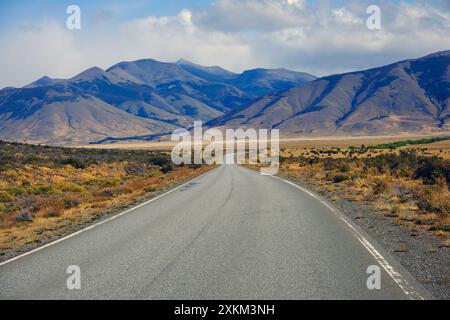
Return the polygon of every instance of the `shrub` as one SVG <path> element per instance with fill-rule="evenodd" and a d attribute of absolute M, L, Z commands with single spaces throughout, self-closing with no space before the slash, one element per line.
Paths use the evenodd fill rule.
<path fill-rule="evenodd" d="M 33 221 L 33 215 L 28 211 L 22 211 L 15 216 L 16 221 L 21 222 L 29 222 Z"/>
<path fill-rule="evenodd" d="M 339 168 L 339 171 L 342 173 L 347 173 L 349 170 L 349 168 L 347 164 L 341 164 Z"/>
<path fill-rule="evenodd" d="M 2 203 L 0 203 L 0 211 L 2 211 L 6 210 L 6 206 Z"/>
<path fill-rule="evenodd" d="M 149 192 L 153 192 L 157 191 L 157 188 L 153 186 L 149 186 L 149 187 L 144 188 L 144 191 L 148 193 Z"/>
<path fill-rule="evenodd" d="M 52 218 L 59 217 L 60 215 L 60 213 L 56 211 L 49 211 L 45 213 L 44 216 L 46 218 Z"/>
<path fill-rule="evenodd" d="M 66 182 L 68 183 L 61 184 L 59 187 L 60 190 L 64 192 L 80 192 L 84 191 L 84 188 L 81 186 L 74 183 Z"/>
<path fill-rule="evenodd" d="M 9 193 L 14 196 L 18 196 L 23 194 L 26 193 L 26 189 L 22 187 L 13 186 L 3 189 L 5 191 Z"/>
<path fill-rule="evenodd" d="M 419 160 L 418 167 L 415 173 L 415 178 L 423 180 L 425 184 L 437 184 L 438 179 L 445 179 L 450 186 L 450 166 L 448 162 L 441 158 L 435 156 L 433 157 L 424 157 Z"/>
<path fill-rule="evenodd" d="M 35 195 L 39 195 L 43 194 L 46 195 L 50 195 L 61 194 L 62 193 L 61 190 L 60 190 L 53 186 L 49 185 L 45 186 L 39 186 L 31 189 L 31 193 Z"/>
<path fill-rule="evenodd" d="M 377 195 L 385 193 L 388 188 L 389 188 L 389 184 L 387 180 L 385 179 L 377 177 L 374 181 L 374 184 L 372 188 L 374 194 Z"/>
<path fill-rule="evenodd" d="M 24 179 L 21 183 L 22 187 L 26 188 L 31 186 L 31 183 L 29 181 L 25 180 Z"/>
<path fill-rule="evenodd" d="M 88 180 L 83 182 L 83 184 L 91 186 L 108 187 L 112 187 L 116 186 L 120 184 L 120 180 L 119 179 L 107 178 L 97 178 L 99 179 L 94 179 Z"/>
<path fill-rule="evenodd" d="M 415 202 L 419 208 L 425 211 L 446 215 L 448 216 L 450 213 L 450 192 L 447 190 L 443 190 L 437 186 L 419 186 L 413 190 L 413 198 Z"/>
<path fill-rule="evenodd" d="M 64 207 L 65 209 L 69 209 L 74 208 L 80 205 L 81 203 L 78 199 L 72 198 L 68 199 L 64 199 Z"/>
<path fill-rule="evenodd" d="M 169 155 L 157 154 L 153 155 L 152 155 L 149 160 L 150 164 L 151 164 L 162 167 L 172 164 L 171 159 Z"/>
<path fill-rule="evenodd" d="M 89 165 L 89 163 L 85 160 L 80 159 L 76 158 L 68 158 L 60 161 L 61 164 L 64 165 L 70 165 L 75 168 L 78 169 L 84 169 L 88 167 Z"/>
<path fill-rule="evenodd" d="M 13 202 L 15 201 L 15 197 L 8 192 L 4 190 L 1 190 L 0 193 L 0 202 Z"/>
<path fill-rule="evenodd" d="M 162 167 L 161 167 L 160 171 L 165 174 L 166 174 L 171 171 L 173 170 L 173 164 L 171 163 L 166 165 L 165 165 Z"/>
<path fill-rule="evenodd" d="M 159 171 L 154 171 L 150 172 L 147 176 L 149 178 L 155 177 L 159 177 L 164 174 L 162 172 L 158 170 Z"/>
<path fill-rule="evenodd" d="M 394 217 L 398 217 L 401 211 L 401 210 L 400 206 L 396 205 L 395 206 L 394 205 L 390 211 L 390 216 Z"/>
<path fill-rule="evenodd" d="M 345 181 L 349 179 L 350 178 L 346 175 L 341 174 L 331 175 L 331 180 L 335 183 L 340 183 Z"/>
<path fill-rule="evenodd" d="M 104 190 L 99 194 L 103 197 L 113 197 L 114 195 L 114 191 L 110 189 L 106 189 L 108 190 Z"/>

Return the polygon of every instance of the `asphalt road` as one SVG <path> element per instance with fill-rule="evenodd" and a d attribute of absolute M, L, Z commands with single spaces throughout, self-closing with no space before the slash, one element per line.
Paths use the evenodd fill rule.
<path fill-rule="evenodd" d="M 245 168 L 231 165 L 218 168 L 183 186 L 151 202 L 99 225 L 27 255 L 0 265 L 0 299 L 412 299 L 429 298 L 428 294 L 397 262 L 374 243 L 367 235 L 343 218 L 337 210 L 317 197 L 277 178 L 264 176 Z M 81 273 L 81 290 L 67 289 L 67 266 L 79 265 Z M 381 290 L 367 289 L 367 268 L 372 265 L 379 266 L 381 271 Z"/>

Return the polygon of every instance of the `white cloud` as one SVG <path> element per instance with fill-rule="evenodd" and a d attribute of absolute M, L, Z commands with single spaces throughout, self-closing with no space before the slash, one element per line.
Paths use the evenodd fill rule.
<path fill-rule="evenodd" d="M 441 50 L 450 49 L 450 11 L 445 1 L 434 6 L 427 2 L 419 0 L 415 3 L 394 3 L 386 0 L 379 3 L 382 10 L 382 31 L 370 31 L 365 27 L 366 9 L 370 1 L 347 1 L 344 5 L 334 6 L 328 1 L 316 1 L 314 6 L 304 0 L 218 0 L 210 6 L 201 10 L 183 9 L 175 16 L 149 17 L 120 23 L 112 29 L 98 28 L 94 25 L 84 25 L 81 32 L 66 31 L 63 23 L 48 22 L 37 26 L 31 24 L 0 35 L 0 68 L 2 72 L 0 87 L 10 85 L 19 86 L 24 85 L 44 75 L 55 77 L 68 77 L 94 65 L 106 68 L 120 61 L 150 58 L 166 61 L 175 61 L 182 57 L 204 65 L 220 65 L 235 71 L 256 67 L 286 67 L 321 75 L 372 67 Z"/>
<path fill-rule="evenodd" d="M 342 8 L 332 10 L 332 14 L 336 17 L 337 22 L 342 22 L 342 23 L 355 25 L 359 24 L 363 24 L 363 19 L 357 17 L 351 12 L 344 7 L 340 7 Z"/>

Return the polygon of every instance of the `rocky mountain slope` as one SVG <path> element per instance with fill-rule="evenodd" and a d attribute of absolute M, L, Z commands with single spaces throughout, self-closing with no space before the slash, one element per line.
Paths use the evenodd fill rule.
<path fill-rule="evenodd" d="M 336 135 L 385 135 L 405 133 L 426 133 L 450 130 L 450 50 L 430 55 L 423 58 L 408 60 L 377 68 L 358 72 L 329 76 L 303 84 L 284 92 L 263 97 L 242 110 L 235 110 L 210 122 L 209 126 L 279 128 L 282 135 L 315 135 L 319 136 Z"/>
<path fill-rule="evenodd" d="M 210 121 L 232 110 L 239 110 L 264 94 L 287 89 L 315 78 L 307 74 L 284 70 L 257 70 L 236 74 L 217 67 L 203 67 L 184 60 L 173 63 L 166 63 L 148 59 L 131 62 L 121 62 L 104 71 L 95 66 L 69 79 L 52 79 L 46 76 L 22 88 L 6 88 L 0 91 L 0 139 L 55 144 L 76 144 L 97 141 L 110 136 L 116 137 L 145 136 L 170 132 L 179 127 L 191 127 L 194 120 Z M 251 74 L 251 85 L 241 80 Z"/>

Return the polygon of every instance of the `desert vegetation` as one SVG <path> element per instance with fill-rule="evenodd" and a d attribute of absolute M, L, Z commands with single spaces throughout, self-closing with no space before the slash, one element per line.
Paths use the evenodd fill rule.
<path fill-rule="evenodd" d="M 36 245 L 73 231 L 84 225 L 113 213 L 141 200 L 147 199 L 170 187 L 200 174 L 209 169 L 205 166 L 173 166 L 169 153 L 155 151 L 97 150 L 52 147 L 0 142 L 0 255 L 8 255 L 14 250 L 23 250 L 30 246 Z"/>
<path fill-rule="evenodd" d="M 391 219 L 395 223 L 415 231 L 431 232 L 441 237 L 443 246 L 450 246 L 450 163 L 448 150 L 442 150 L 434 149 L 430 151 L 425 148 L 417 149 L 404 148 L 407 144 L 400 142 L 383 146 L 369 147 L 364 146 L 344 148 L 312 148 L 299 150 L 286 149 L 282 150 L 281 167 L 280 174 L 292 179 L 303 182 L 313 187 L 321 193 L 331 195 L 331 200 L 338 202 L 343 200 L 350 201 L 357 201 L 376 208 L 386 217 Z"/>

